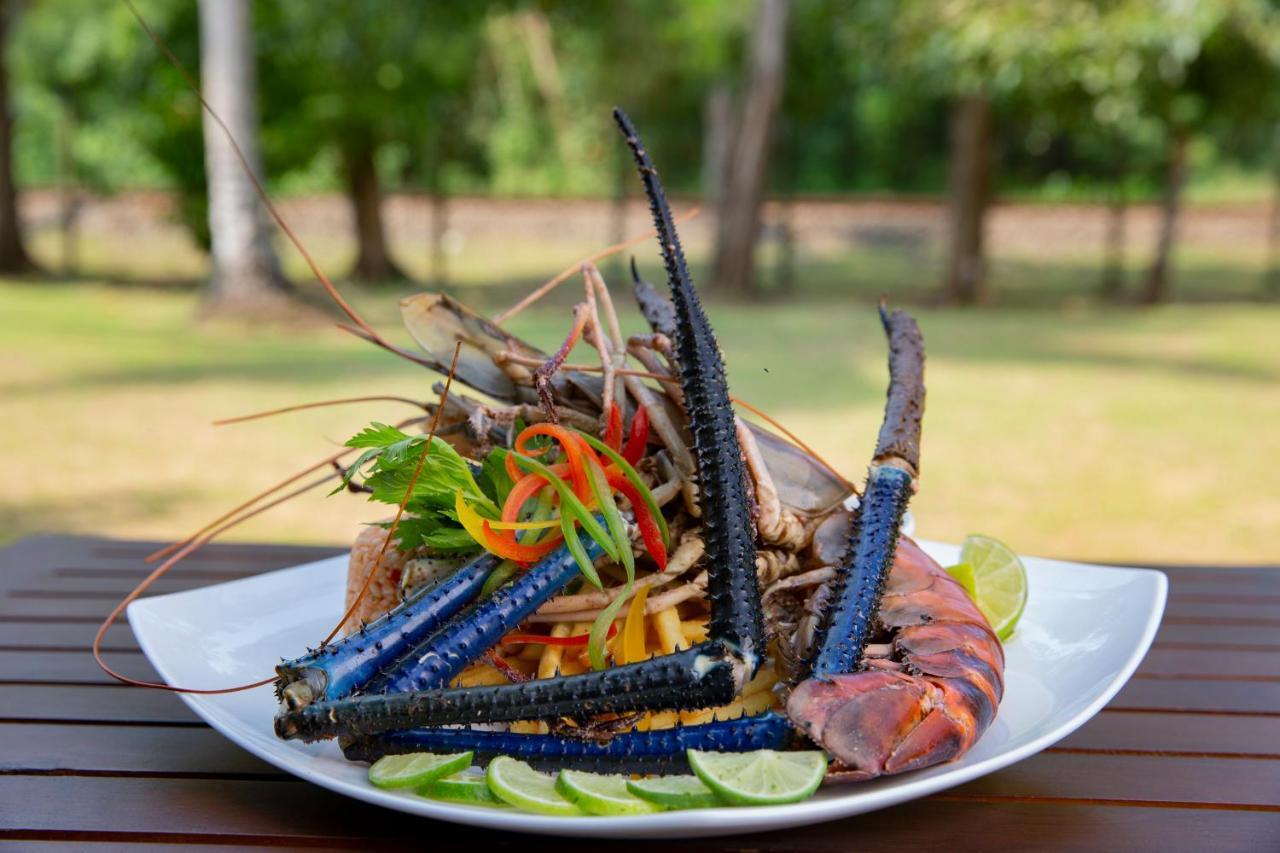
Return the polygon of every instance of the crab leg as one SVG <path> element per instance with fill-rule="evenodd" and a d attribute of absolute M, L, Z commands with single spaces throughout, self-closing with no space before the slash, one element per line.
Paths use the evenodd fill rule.
<path fill-rule="evenodd" d="M 372 734 L 417 726 L 548 718 L 572 714 L 638 711 L 659 708 L 702 708 L 728 703 L 757 670 L 765 647 L 755 564 L 754 528 L 745 492 L 747 481 L 739 450 L 722 360 L 713 333 L 692 285 L 659 178 L 629 119 L 618 109 L 614 115 L 636 159 L 657 226 L 677 319 L 676 344 L 703 500 L 703 530 L 712 610 L 707 641 L 683 652 L 599 672 L 493 687 L 438 689 L 438 685 L 493 645 L 509 627 L 495 630 L 495 620 L 523 611 L 521 620 L 553 594 L 554 589 L 528 607 L 494 607 L 485 602 L 432 637 L 377 686 L 388 691 L 409 689 L 415 692 L 323 702 L 281 714 L 275 723 L 278 736 L 311 740 L 340 735 Z"/>
<path fill-rule="evenodd" d="M 731 752 L 786 748 L 793 736 L 792 727 L 785 717 L 774 711 L 757 716 L 654 731 L 621 733 L 604 740 L 557 735 L 540 735 L 460 728 L 419 729 L 357 739 L 346 744 L 344 753 L 348 759 L 372 761 L 384 755 L 422 751 L 453 752 L 473 749 L 482 763 L 498 755 L 510 755 L 537 765 L 632 772 L 688 772 L 686 752 L 690 748 L 709 751 Z"/>
<path fill-rule="evenodd" d="M 484 554 L 437 583 L 424 587 L 391 611 L 346 637 L 311 652 L 307 655 L 278 665 L 277 693 L 289 708 L 299 708 L 318 700 L 339 699 L 360 689 L 400 655 L 397 649 L 420 642 L 474 598 L 499 560 Z"/>

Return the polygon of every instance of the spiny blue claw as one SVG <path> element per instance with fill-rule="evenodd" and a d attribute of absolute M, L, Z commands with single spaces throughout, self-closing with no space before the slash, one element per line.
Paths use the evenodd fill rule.
<path fill-rule="evenodd" d="M 431 690 L 444 687 L 468 665 L 477 659 L 579 574 L 579 568 L 567 547 L 562 546 L 510 583 L 500 588 L 490 597 L 458 614 L 417 646 L 401 653 L 398 660 L 364 688 L 363 693 L 372 694 Z M 588 536 L 583 544 L 589 558 L 595 560 L 603 552 L 598 544 Z"/>
<path fill-rule="evenodd" d="M 739 689 L 743 668 L 741 661 L 722 644 L 710 640 L 686 650 L 600 671 L 512 684 L 352 697 L 338 702 L 325 702 L 282 713 L 276 720 L 276 734 L 282 738 L 312 741 L 337 736 L 362 736 L 425 726 L 503 722 L 532 719 L 585 718 L 606 713 L 623 713 L 661 709 L 689 710 L 720 705 L 731 701 Z"/>
<path fill-rule="evenodd" d="M 688 772 L 686 749 L 729 752 L 787 748 L 793 737 L 793 728 L 784 716 L 771 711 L 759 716 L 651 731 L 619 733 L 606 740 L 583 739 L 558 735 L 541 735 L 467 729 L 437 728 L 415 729 L 354 740 L 344 746 L 344 754 L 351 760 L 373 761 L 384 755 L 425 751 L 452 752 L 473 750 L 481 764 L 499 755 L 511 756 L 548 769 L 570 768 L 611 772 Z"/>
<path fill-rule="evenodd" d="M 437 582 L 417 591 L 398 606 L 358 631 L 295 660 L 283 662 L 278 667 L 277 693 L 293 708 L 317 701 L 340 699 L 362 688 L 383 669 L 425 638 L 476 597 L 498 560 L 490 555 L 483 555 Z"/>

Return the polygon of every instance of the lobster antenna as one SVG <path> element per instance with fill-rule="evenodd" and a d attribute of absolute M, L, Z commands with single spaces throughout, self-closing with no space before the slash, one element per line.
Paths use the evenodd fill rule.
<path fill-rule="evenodd" d="M 380 336 L 351 306 L 319 266 L 300 239 L 282 216 L 249 163 L 247 158 L 228 126 L 207 101 L 197 82 L 167 44 L 148 24 L 131 0 L 122 0 L 150 40 L 182 77 L 186 84 L 199 100 L 204 110 L 221 130 L 234 152 L 242 170 L 253 186 L 267 211 L 305 261 L 313 274 L 336 304 L 355 324 L 380 341 Z"/>

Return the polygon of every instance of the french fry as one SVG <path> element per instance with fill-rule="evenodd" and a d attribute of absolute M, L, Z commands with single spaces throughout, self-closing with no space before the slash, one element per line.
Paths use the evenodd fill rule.
<path fill-rule="evenodd" d="M 547 724 L 543 721 L 516 721 L 511 724 L 510 731 L 514 733 L 531 734 L 547 734 L 549 730 Z"/>
<path fill-rule="evenodd" d="M 673 728 L 680 722 L 680 717 L 677 711 L 668 710 L 649 713 L 646 717 L 649 730 L 657 730 Z"/>
<path fill-rule="evenodd" d="M 777 675 L 772 666 L 765 665 L 761 667 L 753 678 L 743 687 L 741 698 L 747 698 L 771 689 L 778 681 Z"/>
<path fill-rule="evenodd" d="M 554 677 L 561 666 L 565 647 L 553 644 L 549 644 L 542 647 L 536 677 L 542 679 Z M 560 638 L 571 636 L 572 625 L 568 623 L 558 623 L 550 630 L 550 636 Z"/>
<path fill-rule="evenodd" d="M 450 684 L 455 687 L 489 686 L 506 684 L 510 682 L 506 676 L 494 667 L 485 663 L 474 663 L 463 670 Z"/>
<path fill-rule="evenodd" d="M 749 696 L 745 696 L 723 706 L 680 713 L 680 722 L 685 725 L 692 725 L 710 722 L 717 720 L 729 720 L 744 716 L 753 716 L 773 708 L 777 703 L 777 699 L 772 692 L 765 691 Z"/>
<path fill-rule="evenodd" d="M 651 618 L 658 638 L 660 647 L 663 654 L 671 654 L 679 650 L 688 648 L 690 644 L 683 634 L 682 625 L 677 609 L 672 607 L 653 614 Z"/>
<path fill-rule="evenodd" d="M 692 644 L 702 642 L 706 640 L 708 631 L 706 619 L 699 619 L 695 620 L 689 620 L 681 622 L 681 631 L 686 641 Z"/>

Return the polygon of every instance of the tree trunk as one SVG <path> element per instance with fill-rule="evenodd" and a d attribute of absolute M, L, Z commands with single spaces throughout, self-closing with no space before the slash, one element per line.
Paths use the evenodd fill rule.
<path fill-rule="evenodd" d="M 1269 222 L 1267 244 L 1267 256 L 1266 271 L 1264 275 L 1264 292 L 1269 296 L 1274 297 L 1280 295 L 1280 165 L 1273 170 L 1273 191 Z"/>
<path fill-rule="evenodd" d="M 729 165 L 734 134 L 735 112 L 732 88 L 727 81 L 721 79 L 713 83 L 704 100 L 703 118 L 702 171 L 701 179 L 704 202 L 713 210 L 719 210 L 728 178 Z"/>
<path fill-rule="evenodd" d="M 289 311 L 291 287 L 283 276 L 271 240 L 270 225 L 249 175 L 223 129 L 207 117 L 203 124 L 206 176 L 209 200 L 208 211 L 213 269 L 204 294 L 205 311 L 261 316 L 261 311 Z M 248 0 L 199 0 L 201 75 L 204 94 L 212 111 L 222 120 L 244 157 L 248 167 L 261 182 L 263 173 L 258 137 L 257 84 Z"/>
<path fill-rule="evenodd" d="M 949 243 L 945 287 L 947 301 L 958 304 L 972 304 L 987 301 L 987 290 L 985 248 L 985 219 L 989 204 L 992 165 L 990 137 L 991 127 L 990 102 L 985 96 L 973 95 L 959 98 L 952 107 L 950 144 L 951 150 L 948 211 Z"/>
<path fill-rule="evenodd" d="M 357 259 L 350 273 L 352 279 L 368 282 L 383 282 L 404 279 L 406 275 L 392 262 L 386 243 L 381 210 L 381 192 L 374 159 L 375 147 L 369 139 L 354 139 L 343 145 L 343 170 L 355 222 L 358 247 Z"/>
<path fill-rule="evenodd" d="M 17 191 L 13 171 L 13 121 L 10 111 L 9 81 L 6 54 L 7 37 L 18 15 L 18 4 L 4 2 L 0 9 L 0 272 L 15 273 L 32 271 L 34 266 L 24 246 L 17 206 Z"/>
<path fill-rule="evenodd" d="M 436 183 L 430 191 L 430 208 L 431 216 L 429 280 L 434 288 L 445 288 L 448 284 L 448 272 L 447 257 L 444 244 L 448 228 L 448 197 L 445 191 Z"/>
<path fill-rule="evenodd" d="M 740 121 L 733 146 L 724 196 L 719 210 L 712 283 L 721 292 L 740 296 L 752 294 L 756 290 L 754 252 L 760 228 L 760 211 L 767 177 L 768 155 L 784 81 L 788 0 L 760 0 L 749 49 L 747 78 Z"/>
<path fill-rule="evenodd" d="M 1155 255 L 1147 276 L 1141 299 L 1144 304 L 1153 305 L 1164 301 L 1168 294 L 1170 281 L 1170 260 L 1176 236 L 1177 222 L 1180 210 L 1181 197 L 1187 174 L 1188 133 L 1178 130 L 1173 137 L 1162 203 L 1160 227 Z"/>
<path fill-rule="evenodd" d="M 1118 299 L 1123 293 L 1125 281 L 1125 261 L 1127 214 L 1127 196 L 1121 183 L 1117 180 L 1111 190 L 1106 219 L 1103 269 L 1100 284 L 1100 294 L 1103 299 L 1112 300 Z"/>

